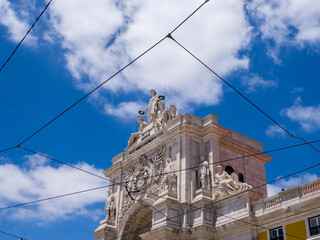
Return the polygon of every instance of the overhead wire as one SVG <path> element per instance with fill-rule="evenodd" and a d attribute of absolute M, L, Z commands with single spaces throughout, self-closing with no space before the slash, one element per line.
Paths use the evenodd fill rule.
<path fill-rule="evenodd" d="M 10 147 L 5 149 L 0 150 L 0 153 L 8 151 L 13 149 L 17 147 L 16 146 L 12 146 L 14 147 Z"/>
<path fill-rule="evenodd" d="M 112 186 L 119 185 L 123 187 L 125 187 L 124 183 L 126 183 L 126 181 L 120 183 L 113 181 L 109 179 L 110 182 L 113 182 L 113 184 L 102 186 L 81 191 L 74 192 L 56 196 L 42 199 L 37 200 L 29 202 L 22 203 L 4 207 L 0 208 L 0 210 L 5 210 L 5 209 L 17 207 L 31 204 L 49 200 L 63 197 L 77 194 L 89 191 L 92 191 Z M 301 173 L 314 168 L 320 166 L 320 162 L 316 164 L 300 170 L 289 174 L 282 177 L 276 178 L 276 179 L 257 186 L 252 187 L 252 190 L 258 188 L 260 188 L 264 186 L 281 180 L 294 175 Z M 236 196 L 238 194 L 236 194 L 232 196 Z M 215 202 L 215 203 L 219 202 L 219 200 Z M 130 191 L 131 193 L 135 191 Z M 127 181 L 127 182 L 131 182 L 129 181 Z M 144 191 L 139 191 L 142 192 Z"/>
<path fill-rule="evenodd" d="M 89 189 L 70 193 L 56 196 L 37 200 L 32 201 L 13 205 L 0 208 L 0 212 L 2 210 L 28 205 L 41 202 L 55 199 L 64 197 L 78 194 L 96 190 L 108 187 L 112 185 L 105 185 L 107 186 L 103 186 Z M 320 166 L 320 163 L 317 164 L 309 167 L 292 173 L 287 175 L 268 182 L 254 187 L 253 186 L 251 190 L 257 189 L 262 187 L 266 185 L 297 174 L 311 169 Z M 198 209 L 202 209 L 203 207 L 207 207 L 212 206 L 224 200 L 234 197 L 243 193 L 244 192 L 239 193 L 214 202 L 203 206 L 198 208 L 194 208 L 188 212 L 192 212 Z M 177 217 L 183 215 L 181 214 L 178 215 L 171 218 L 167 218 L 166 221 Z M 147 193 L 151 195 L 153 195 L 143 190 L 137 191 L 138 192 L 142 192 Z M 121 185 L 121 183 L 116 183 L 117 185 Z M 155 196 L 161 198 L 161 196 L 154 195 Z M 132 194 L 135 191 L 131 191 Z M 190 207 L 189 203 L 188 206 Z M 123 184 L 122 187 L 124 187 Z M 181 204 L 183 203 L 178 203 Z"/>
<path fill-rule="evenodd" d="M 190 204 L 186 203 L 176 202 L 180 205 L 183 205 L 189 208 L 193 208 L 190 210 L 186 212 L 190 213 L 198 210 L 202 209 L 200 210 L 208 211 L 204 208 L 211 207 L 214 205 L 229 198 L 233 198 L 238 195 L 243 194 L 243 192 L 239 192 L 239 193 L 233 195 L 216 201 L 205 205 L 200 207 L 194 207 L 192 203 Z M 263 225 L 256 224 L 248 222 L 243 220 L 220 214 L 216 212 L 214 213 L 216 214 L 226 218 L 232 219 L 236 221 L 240 221 L 248 224 L 253 225 L 256 227 L 270 230 L 272 229 L 268 228 Z M 166 219 L 156 223 L 158 224 L 182 216 L 187 213 L 184 212 L 176 215 Z M 295 173 L 292 173 L 282 178 L 278 178 L 265 184 L 262 184 L 265 185 L 270 184 L 270 183 L 281 180 L 281 179 L 286 178 L 290 176 L 295 175 Z M 293 237 L 299 239 L 303 239 L 301 238 L 290 234 L 284 233 L 285 235 Z M 167 199 L 164 197 L 149 193 L 151 195 L 155 197 L 160 198 Z M 149 224 L 144 228 L 142 229 L 148 229 L 152 224 L 153 223 Z M 126 236 L 132 233 L 133 232 L 130 232 L 120 236 L 123 237 Z M 251 190 L 258 188 L 260 188 L 262 185 L 259 185 L 260 186 L 253 187 Z M 320 163 L 317 165 L 315 166 L 320 166 Z M 115 238 L 116 240 L 119 236 L 118 236 Z M 311 168 L 307 168 L 307 170 L 309 169 Z M 299 171 L 297 172 L 302 172 L 300 171 Z"/>
<path fill-rule="evenodd" d="M 147 53 L 157 46 L 167 38 L 167 36 L 165 36 L 137 57 L 135 58 L 111 76 L 96 87 L 82 97 L 66 109 L 52 119 L 41 127 L 26 138 L 18 144 L 16 145 L 20 145 L 20 146 L 45 128 L 60 117 L 89 96 L 105 84 L 135 62 Z M 171 32 L 172 33 L 174 32 L 180 27 L 192 16 L 204 5 L 210 0 L 205 0 L 198 8 L 185 18 L 182 22 L 178 24 L 178 26 L 174 28 Z"/>
<path fill-rule="evenodd" d="M 304 141 L 305 143 L 299 145 L 303 145 L 307 144 L 313 148 L 320 154 L 319 150 L 314 147 L 308 142 L 304 139 L 293 135 L 284 128 L 256 105 L 238 91 L 206 65 L 181 45 L 176 40 L 172 38 L 171 34 L 162 39 L 147 50 L 132 61 L 113 75 L 95 88 L 90 92 L 76 102 L 57 116 L 36 131 L 27 138 L 25 139 L 19 144 L 17 146 L 2 150 L 0 152 L 7 151 L 14 148 L 18 147 L 27 151 L 37 153 L 32 151 L 32 150 L 21 147 L 21 145 L 27 141 L 39 132 L 49 125 L 58 118 L 86 98 L 95 91 L 122 71 L 149 51 L 153 48 L 159 44 L 167 37 L 171 38 L 179 45 L 206 67 L 223 81 L 237 92 L 248 101 L 261 112 L 292 137 L 298 138 Z M 84 192 L 89 191 L 97 190 L 98 189 L 108 187 L 106 186 L 96 188 L 63 195 L 58 196 L 34 201 L 27 203 L 15 205 L 15 207 L 47 200 L 50 200 L 55 198 L 67 196 Z M 87 171 L 62 162 L 52 158 L 50 159 L 58 162 L 85 172 L 100 178 L 107 179 L 95 174 L 93 174 Z M 207 0 L 191 14 L 170 33 L 172 33 L 175 31 L 208 1 Z M 35 24 L 44 12 L 51 2 L 51 0 L 33 25 Z M 307 170 L 320 165 L 320 163 L 311 167 L 307 168 Z M 14 53 L 17 49 L 17 47 L 13 53 L 4 65 L 8 62 Z M 271 181 L 274 182 L 286 177 L 284 177 Z M 293 173 L 287 176 L 291 176 L 297 174 L 297 173 Z M 298 173 L 302 172 L 306 170 L 301 170 Z M 0 208 L 0 210 L 7 209 L 5 208 Z M 264 185 L 269 184 L 270 183 L 262 184 Z M 30 32 L 31 28 L 26 35 Z M 22 43 L 23 39 L 18 46 Z M 1 71 L 4 66 L 2 66 Z"/>
<path fill-rule="evenodd" d="M 49 156 L 39 152 L 20 146 L 16 147 L 40 156 L 59 163 L 70 167 L 83 172 L 102 179 L 113 182 L 111 180 L 105 177 L 101 176 L 89 171 L 85 170 L 81 168 L 65 162 Z M 215 165 L 239 159 L 261 155 L 272 152 L 280 151 L 306 145 L 306 143 L 302 143 L 300 144 L 292 145 L 275 149 L 268 150 L 263 152 L 259 152 L 241 156 L 222 160 L 216 162 L 208 163 L 208 165 Z M 201 163 L 200 165 L 191 167 L 183 168 L 184 169 L 175 170 L 171 173 L 176 173 L 184 171 L 202 167 L 203 166 Z M 121 183 L 115 182 L 109 186 L 125 184 L 132 182 L 130 181 L 122 181 Z M 154 175 L 151 175 L 146 177 L 140 178 L 139 177 L 134 181 L 137 181 L 143 179 L 148 179 L 154 177 Z M 320 140 L 315 140 L 310 142 L 311 143 L 316 143 L 320 142 Z M 163 173 L 159 175 L 164 175 L 164 173 Z"/>
<path fill-rule="evenodd" d="M 43 157 L 48 159 L 59 163 L 75 169 L 86 173 L 94 176 L 105 180 L 110 180 L 105 177 L 98 175 L 89 171 L 83 169 L 79 167 L 77 167 L 71 164 L 58 160 L 47 155 L 43 154 L 21 146 L 16 146 L 19 148 L 32 153 Z"/>
<path fill-rule="evenodd" d="M 13 208 L 19 207 L 23 206 L 37 203 L 50 200 L 56 199 L 60 198 L 74 195 L 84 193 L 101 189 L 109 187 L 109 185 L 104 185 L 106 186 L 102 186 L 88 189 L 74 192 L 69 193 L 55 196 L 46 198 L 44 198 L 32 201 L 16 204 L 3 207 L 0 207 L 0 211 Z"/>
<path fill-rule="evenodd" d="M 28 240 L 25 238 L 23 238 L 13 234 L 0 230 L 0 233 L 5 235 L 9 236 L 22 240 Z"/>
<path fill-rule="evenodd" d="M 205 205 L 200 207 L 194 207 L 192 203 L 191 204 L 185 203 L 177 202 L 178 204 L 183 205 L 190 208 L 194 208 L 193 209 L 186 212 L 190 213 L 201 209 L 203 209 L 205 212 L 207 207 L 212 207 L 216 204 L 222 201 L 224 201 L 228 199 L 233 198 L 241 194 L 243 194 L 243 192 L 239 192 L 239 193 L 229 196 L 211 203 Z M 320 162 L 317 164 L 309 167 L 292 173 L 287 175 L 268 182 L 251 188 L 250 190 L 253 190 L 281 180 L 286 178 L 297 174 L 311 169 L 320 166 Z M 250 223 L 245 221 L 241 219 L 232 218 L 232 217 L 220 214 L 214 212 L 218 215 L 238 221 L 241 221 L 245 223 L 253 225 L 253 223 Z M 185 213 L 178 214 L 176 215 L 156 223 L 158 224 L 162 222 L 177 218 L 178 217 L 182 216 L 187 213 L 183 212 Z M 271 229 L 264 226 L 265 225 L 254 224 L 255 227 L 271 230 Z M 304 239 L 293 235 L 285 233 L 284 232 L 285 235 L 293 237 L 299 239 Z M 159 198 L 166 198 L 164 197 L 152 194 L 149 193 L 149 194 Z M 150 227 L 151 226 L 145 226 L 146 229 Z M 130 234 L 132 233 L 127 233 Z"/>
<path fill-rule="evenodd" d="M 303 138 L 298 136 L 296 136 L 291 133 L 275 120 L 268 114 L 254 103 L 238 90 L 211 68 L 196 56 L 189 50 L 179 42 L 169 33 L 167 37 L 172 40 L 185 51 L 195 59 L 206 68 L 222 81 L 226 84 L 243 98 L 259 111 L 274 123 L 279 127 L 291 137 L 299 139 L 305 142 L 306 143 L 317 152 L 320 154 L 320 150 L 316 148 Z"/>
<path fill-rule="evenodd" d="M 1 72 L 3 68 L 4 68 L 13 56 L 23 42 L 26 38 L 30 32 L 33 28 L 40 18 L 42 16 L 49 6 L 51 4 L 52 0 L 50 0 L 46 5 L 44 9 L 42 10 L 40 14 L 33 23 L 24 36 L 15 48 L 11 54 L 3 64 L 0 69 L 0 73 Z"/>

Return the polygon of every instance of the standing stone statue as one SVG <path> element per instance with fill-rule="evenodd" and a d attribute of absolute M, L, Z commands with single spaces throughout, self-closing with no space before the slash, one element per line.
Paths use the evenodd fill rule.
<path fill-rule="evenodd" d="M 105 212 L 107 216 L 107 220 L 114 219 L 116 215 L 116 211 L 115 198 L 112 194 L 112 192 L 110 189 L 108 192 L 108 195 L 105 208 Z"/>
<path fill-rule="evenodd" d="M 175 191 L 176 191 L 177 180 L 176 175 L 174 172 L 174 164 L 170 158 L 167 158 L 166 162 L 166 166 L 164 170 L 164 177 L 162 181 L 163 186 L 164 190 L 168 190 L 172 192 Z"/>
<path fill-rule="evenodd" d="M 210 176 L 210 172 L 209 163 L 205 160 L 203 156 L 199 159 L 201 159 L 201 162 L 199 167 L 201 187 L 203 189 L 209 190 L 211 189 Z"/>
<path fill-rule="evenodd" d="M 160 107 L 159 108 L 159 103 L 161 99 L 159 97 L 154 89 L 151 89 L 150 92 L 152 94 L 152 98 L 149 100 L 149 104 L 144 109 L 139 111 L 139 113 L 143 114 L 146 110 L 148 110 L 147 115 L 147 119 L 148 123 L 154 122 L 155 121 L 157 117 L 157 113 Z"/>

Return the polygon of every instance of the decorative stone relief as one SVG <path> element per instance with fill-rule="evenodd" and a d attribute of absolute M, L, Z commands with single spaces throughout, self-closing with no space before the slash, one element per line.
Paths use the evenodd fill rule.
<path fill-rule="evenodd" d="M 106 201 L 105 212 L 107 216 L 107 220 L 115 219 L 116 215 L 116 209 L 115 198 L 112 194 L 112 192 L 110 189 L 108 192 L 108 196 Z"/>
<path fill-rule="evenodd" d="M 222 166 L 218 164 L 217 168 L 217 172 L 215 175 L 214 183 L 213 187 L 214 199 L 217 200 L 224 198 L 224 197 L 232 195 L 248 189 L 249 189 L 253 188 L 248 184 L 239 182 L 237 175 L 235 173 L 231 173 L 231 175 L 230 175 L 226 172 L 222 170 Z"/>
<path fill-rule="evenodd" d="M 211 190 L 211 174 L 209 166 L 209 163 L 203 158 L 205 157 L 201 157 L 201 162 L 199 166 L 199 177 L 201 185 L 201 189 L 207 190 Z"/>
<path fill-rule="evenodd" d="M 168 158 L 165 165 L 164 161 L 164 157 L 166 153 L 166 149 L 164 146 L 160 151 L 156 152 L 150 159 L 143 155 L 139 156 L 139 162 L 125 170 L 123 179 L 125 187 L 123 189 L 123 193 L 121 209 L 119 215 L 119 221 L 121 221 L 125 214 L 135 201 L 145 197 L 148 197 L 157 200 L 157 196 L 165 189 L 176 192 L 177 188 L 176 183 L 177 185 L 176 176 L 174 173 L 174 165 L 170 158 Z"/>

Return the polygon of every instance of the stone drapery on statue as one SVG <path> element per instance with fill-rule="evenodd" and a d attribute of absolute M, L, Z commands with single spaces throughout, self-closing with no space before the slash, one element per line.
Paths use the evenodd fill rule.
<path fill-rule="evenodd" d="M 164 177 L 162 181 L 162 189 L 171 192 L 176 192 L 177 188 L 177 176 L 175 173 L 175 169 L 174 164 L 170 158 L 167 158 L 166 162 L 166 166 L 164 170 Z"/>
<path fill-rule="evenodd" d="M 112 194 L 112 192 L 110 189 L 108 192 L 108 196 L 106 201 L 105 212 L 107 216 L 107 220 L 115 219 L 116 215 L 116 209 L 115 198 Z"/>
<path fill-rule="evenodd" d="M 156 120 L 157 114 L 160 109 L 159 103 L 161 99 L 160 98 L 157 94 L 155 90 L 153 89 L 151 89 L 150 92 L 152 95 L 151 99 L 149 100 L 149 104 L 142 110 L 139 111 L 143 113 L 147 110 L 147 119 L 148 123 L 154 122 Z"/>
<path fill-rule="evenodd" d="M 239 182 L 237 175 L 235 173 L 231 173 L 230 175 L 226 172 L 222 170 L 222 166 L 218 164 L 217 168 L 217 172 L 214 177 L 214 183 L 213 187 L 214 199 L 217 200 L 221 199 L 227 196 L 233 195 L 245 190 L 251 189 L 252 188 L 249 184 Z"/>
<path fill-rule="evenodd" d="M 151 99 L 149 100 L 149 104 L 142 110 L 139 111 L 140 114 L 144 114 L 144 113 L 147 109 L 147 118 L 148 124 L 153 123 L 155 128 L 159 128 L 165 124 L 168 121 L 176 117 L 178 114 L 177 108 L 173 105 L 170 105 L 169 109 L 166 109 L 165 106 L 164 102 L 161 102 L 162 99 L 164 99 L 164 96 L 158 96 L 155 90 L 151 88 L 150 92 L 152 95 Z"/>
<path fill-rule="evenodd" d="M 147 112 L 147 122 L 144 122 L 142 116 L 138 116 L 137 119 L 139 126 L 138 132 L 134 133 L 132 133 L 128 141 L 128 144 L 126 150 L 130 148 L 139 138 L 141 138 L 144 129 L 150 124 L 152 124 L 152 128 L 153 128 L 155 132 L 166 127 L 167 123 L 168 122 L 178 116 L 178 112 L 176 106 L 174 105 L 170 105 L 169 109 L 165 108 L 165 103 L 160 101 L 165 98 L 163 96 L 159 96 L 157 95 L 155 90 L 151 88 L 150 92 L 152 96 L 147 107 L 142 110 L 138 112 L 143 115 L 146 110 Z"/>
<path fill-rule="evenodd" d="M 141 116 L 137 116 L 137 120 L 139 124 L 138 132 L 136 133 L 132 133 L 129 139 L 127 149 L 134 143 L 135 143 L 138 138 L 140 137 L 143 130 L 148 124 L 145 122 L 144 122 L 142 117 Z"/>
<path fill-rule="evenodd" d="M 166 159 L 166 165 L 164 159 L 166 153 L 166 149 L 164 146 L 163 148 L 151 156 L 150 158 L 143 155 L 139 156 L 139 162 L 130 167 L 124 171 L 124 182 L 125 186 L 121 203 L 121 207 L 118 220 L 121 221 L 126 213 L 136 200 L 143 199 L 141 198 L 148 197 L 157 200 L 157 197 L 162 191 L 167 190 L 176 193 L 177 189 L 176 184 L 177 183 L 176 176 L 174 172 L 174 164 L 170 158 Z"/>

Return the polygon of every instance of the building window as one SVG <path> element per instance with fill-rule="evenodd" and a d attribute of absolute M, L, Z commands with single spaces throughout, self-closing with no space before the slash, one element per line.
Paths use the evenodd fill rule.
<path fill-rule="evenodd" d="M 283 234 L 283 228 L 281 227 L 280 227 L 270 230 L 270 234 L 271 238 L 269 239 L 274 240 L 282 240 L 284 239 Z"/>
<path fill-rule="evenodd" d="M 229 175 L 234 172 L 234 170 L 231 166 L 227 166 L 225 169 L 225 170 Z"/>
<path fill-rule="evenodd" d="M 239 175 L 239 182 L 245 183 L 244 182 L 244 176 L 241 172 Z"/>
<path fill-rule="evenodd" d="M 320 216 L 315 217 L 309 219 L 310 234 L 311 236 L 315 235 L 320 234 Z"/>

